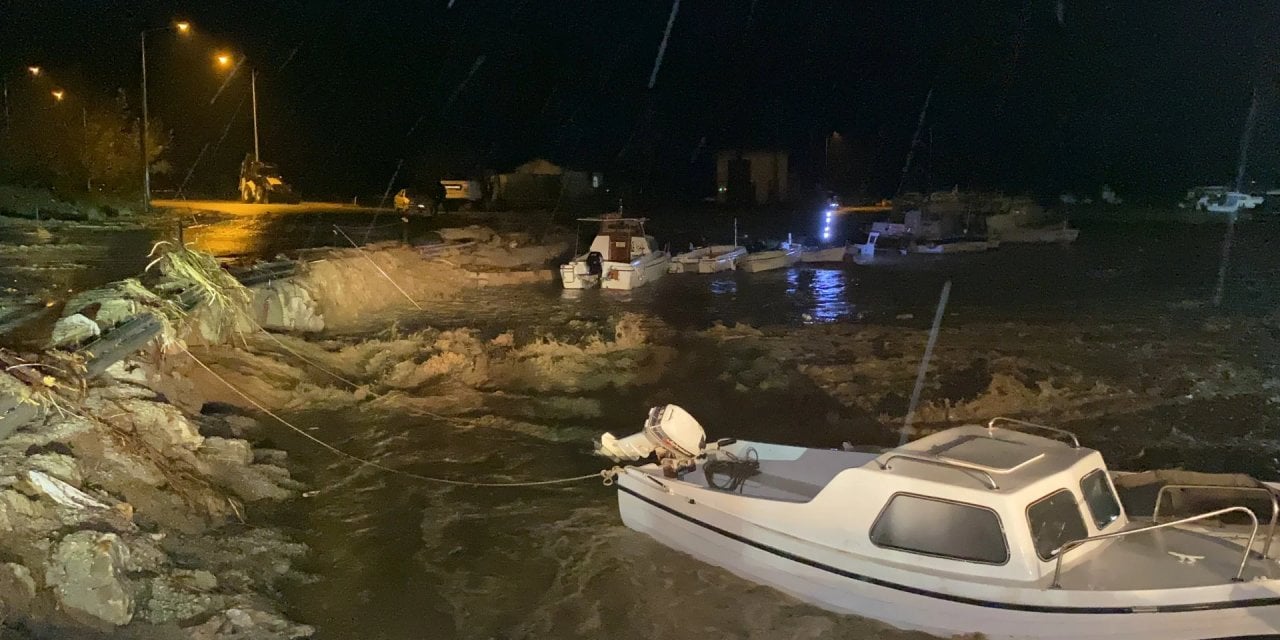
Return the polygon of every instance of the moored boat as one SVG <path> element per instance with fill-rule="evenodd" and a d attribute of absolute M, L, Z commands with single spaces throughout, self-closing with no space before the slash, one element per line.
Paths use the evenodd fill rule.
<path fill-rule="evenodd" d="M 1010 419 L 949 429 L 881 453 L 817 449 L 726 439 L 708 444 L 701 426 L 678 406 L 666 405 L 652 409 L 640 433 L 620 439 L 605 433 L 598 450 L 615 459 L 639 459 L 656 453 L 658 462 L 628 467 L 617 480 L 620 516 L 626 525 L 686 554 L 833 611 L 873 618 L 898 627 L 944 636 L 979 633 L 988 638 L 1052 640 L 1113 638 L 1191 640 L 1280 634 L 1280 568 L 1267 556 L 1273 526 L 1260 530 L 1254 510 L 1237 504 L 1178 519 L 1140 521 L 1125 511 L 1100 453 L 1082 446 L 1070 432 Z M 1205 526 L 1226 516 L 1245 519 L 1244 534 Z M 1279 511 L 1273 488 L 1263 489 L 1271 515 Z"/>
<path fill-rule="evenodd" d="M 667 272 L 671 258 L 666 251 L 658 249 L 654 238 L 645 234 L 643 218 L 626 218 L 615 214 L 594 218 L 584 218 L 579 221 L 600 222 L 600 231 L 593 241 L 587 253 L 580 255 L 561 267 L 561 277 L 565 289 L 582 289 L 597 286 L 606 289 L 630 290 L 658 279 Z"/>
<path fill-rule="evenodd" d="M 983 252 L 999 248 L 1000 242 L 995 240 L 979 239 L 956 239 L 958 240 L 934 241 L 920 242 L 912 244 L 909 249 L 911 253 L 928 254 L 949 254 Z"/>
<path fill-rule="evenodd" d="M 749 253 L 738 260 L 737 268 L 749 272 L 755 272 L 785 268 L 795 265 L 799 261 L 801 252 L 799 247 L 785 246 L 776 250 L 771 250 Z"/>
<path fill-rule="evenodd" d="M 699 248 L 680 254 L 672 258 L 669 269 L 670 273 L 714 273 L 734 269 L 739 259 L 747 254 L 747 250 L 743 247 L 731 245 L 715 245 Z"/>
<path fill-rule="evenodd" d="M 834 246 L 836 247 L 814 248 L 801 251 L 799 261 L 803 263 L 828 263 L 843 262 L 848 251 L 848 246 Z"/>

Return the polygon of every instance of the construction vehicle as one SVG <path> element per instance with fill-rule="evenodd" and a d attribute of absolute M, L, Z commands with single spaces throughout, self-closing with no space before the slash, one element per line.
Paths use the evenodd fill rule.
<path fill-rule="evenodd" d="M 289 184 L 283 181 L 279 169 L 275 164 L 262 162 L 254 159 L 253 154 L 247 154 L 241 166 L 239 182 L 240 201 L 247 203 L 300 203 L 300 197 Z"/>

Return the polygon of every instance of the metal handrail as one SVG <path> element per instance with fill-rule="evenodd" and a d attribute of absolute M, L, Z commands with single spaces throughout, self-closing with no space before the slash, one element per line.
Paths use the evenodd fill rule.
<path fill-rule="evenodd" d="M 990 432 L 997 428 L 997 423 L 1007 423 L 1019 426 L 1036 428 L 1048 431 L 1069 437 L 1073 448 L 1080 448 L 1080 443 L 1077 435 L 1070 431 L 1063 429 L 1007 417 L 1000 416 L 991 419 L 988 423 L 987 428 Z"/>
<path fill-rule="evenodd" d="M 1141 528 L 1109 533 L 1071 541 L 1058 548 L 1053 580 L 1049 588 L 1060 588 L 1060 576 L 1063 557 L 1070 551 L 1089 542 L 1122 537 L 1161 529 L 1219 516 L 1231 512 L 1242 512 L 1248 515 L 1253 525 L 1249 541 L 1245 547 L 1237 573 L 1233 580 L 1237 582 L 1241 581 L 1248 558 L 1257 534 L 1258 522 L 1255 514 L 1250 509 L 1240 506 L 1234 506 L 1165 523 L 1160 523 Z"/>
<path fill-rule="evenodd" d="M 1161 506 L 1167 489 L 1194 489 L 1260 492 L 1266 493 L 1271 502 L 1271 514 L 1266 541 L 1262 553 L 1263 560 L 1269 558 L 1269 552 L 1274 538 L 1277 521 L 1280 517 L 1280 504 L 1277 500 L 1275 492 L 1263 486 L 1247 487 L 1219 485 L 1168 484 L 1161 487 L 1157 494 L 1152 517 L 1152 521 L 1158 521 Z"/>
<path fill-rule="evenodd" d="M 892 460 L 900 458 L 937 466 L 982 474 L 980 479 L 984 479 L 989 489 L 996 490 L 1000 488 L 990 473 L 985 469 L 977 465 L 947 460 L 920 454 L 906 453 L 892 453 L 879 463 L 882 470 L 888 470 L 889 464 Z"/>

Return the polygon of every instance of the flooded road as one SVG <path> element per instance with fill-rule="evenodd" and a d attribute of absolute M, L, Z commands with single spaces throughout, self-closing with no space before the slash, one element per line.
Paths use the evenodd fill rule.
<path fill-rule="evenodd" d="M 880 440 L 874 421 L 857 423 L 829 397 L 811 386 L 745 395 L 715 381 L 719 368 L 744 368 L 696 333 L 716 324 L 751 324 L 784 346 L 790 335 L 827 326 L 851 330 L 889 326 L 925 327 L 944 279 L 955 282 L 946 327 L 979 327 L 992 349 L 1016 342 L 1041 345 L 1049 368 L 1057 354 L 1084 350 L 1091 334 L 1144 336 L 1104 347 L 1101 361 L 1122 368 L 1138 350 L 1204 351 L 1209 359 L 1241 354 L 1273 377 L 1277 360 L 1268 343 L 1241 345 L 1231 330 L 1204 330 L 1216 315 L 1202 308 L 1216 276 L 1218 236 L 1204 229 L 1172 228 L 1139 234 L 1129 229 L 1096 230 L 1071 247 L 1008 247 L 983 255 L 886 261 L 872 266 L 666 277 L 652 286 L 619 296 L 597 291 L 571 296 L 551 286 L 477 291 L 397 321 L 397 333 L 424 327 L 472 329 L 487 341 L 513 331 L 517 341 L 632 312 L 677 331 L 671 342 L 680 355 L 655 383 L 566 393 L 598 410 L 539 413 L 495 393 L 469 419 L 457 422 L 367 405 L 357 409 L 295 411 L 288 416 L 308 432 L 358 456 L 404 471 L 439 477 L 493 481 L 546 479 L 586 474 L 608 465 L 591 455 L 591 439 L 603 431 L 633 432 L 651 404 L 674 401 L 690 407 L 713 438 L 740 434 L 831 447 L 841 437 L 858 442 Z M 560 488 L 516 489 L 442 487 L 341 462 L 293 434 L 273 430 L 276 445 L 291 451 L 296 475 L 319 491 L 271 516 L 314 550 L 304 567 L 315 580 L 291 586 L 284 595 L 292 617 L 318 626 L 320 638 L 635 638 L 923 638 L 859 618 L 830 614 L 676 553 L 620 525 L 614 491 L 591 481 Z M 1280 429 L 1271 399 L 1263 394 L 1202 396 L 1203 380 L 1177 404 L 1145 402 L 1139 393 L 1123 416 L 1078 419 L 1067 424 L 1122 469 L 1178 466 L 1206 471 L 1239 470 L 1270 478 L 1280 477 Z M 1263 317 L 1280 305 L 1274 284 L 1280 263 L 1272 250 L 1272 226 L 1253 225 L 1240 235 L 1227 298 L 1232 317 Z"/>

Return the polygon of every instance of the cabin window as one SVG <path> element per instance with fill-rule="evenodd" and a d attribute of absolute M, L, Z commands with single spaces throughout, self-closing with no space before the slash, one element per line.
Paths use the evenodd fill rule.
<path fill-rule="evenodd" d="M 1081 491 L 1097 529 L 1102 530 L 1120 517 L 1121 511 L 1118 501 L 1104 471 L 1100 469 L 1087 474 L 1080 482 Z"/>
<path fill-rule="evenodd" d="M 1088 533 L 1076 499 L 1070 491 L 1063 489 L 1047 496 L 1030 505 L 1027 510 L 1028 519 L 1033 540 L 1037 553 L 1042 560 L 1048 560 L 1054 557 L 1059 549 L 1066 543 L 1088 537 Z"/>
<path fill-rule="evenodd" d="M 908 494 L 894 494 L 871 528 L 870 541 L 877 546 L 932 556 L 989 564 L 1004 564 L 1010 557 L 1001 522 L 996 512 L 983 507 Z"/>

